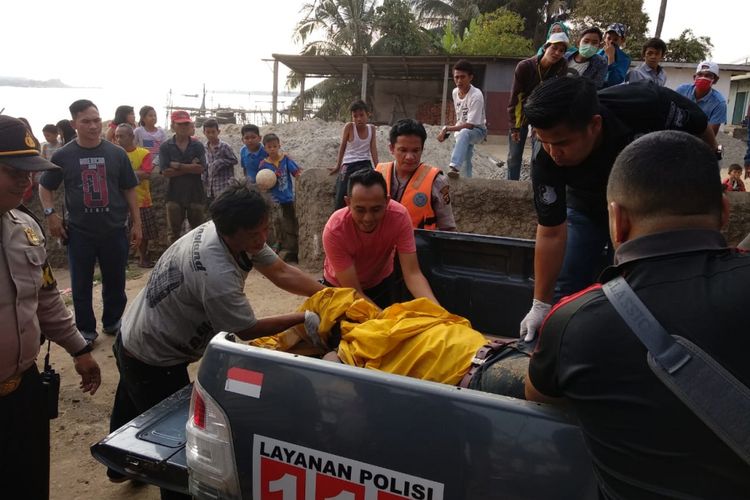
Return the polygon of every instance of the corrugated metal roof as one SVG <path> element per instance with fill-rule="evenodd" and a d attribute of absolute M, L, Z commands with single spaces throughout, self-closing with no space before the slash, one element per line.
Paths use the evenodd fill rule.
<path fill-rule="evenodd" d="M 450 66 L 460 59 L 465 59 L 476 65 L 484 65 L 495 62 L 517 63 L 524 57 L 460 56 L 447 56 L 443 55 L 423 56 L 310 56 L 287 54 L 273 54 L 272 57 L 293 70 L 304 74 L 308 77 L 362 77 L 362 63 L 368 64 L 368 77 L 379 79 L 401 79 L 442 80 L 444 76 L 444 67 L 447 62 Z M 750 73 L 750 65 L 719 63 L 721 71 L 733 74 Z M 663 62 L 662 67 L 680 69 L 696 67 L 696 63 L 685 63 Z M 633 61 L 632 66 L 637 66 L 642 61 Z"/>
<path fill-rule="evenodd" d="M 379 79 L 401 79 L 442 80 L 444 76 L 445 63 L 451 66 L 460 59 L 465 59 L 476 65 L 483 65 L 495 62 L 506 62 L 515 64 L 524 57 L 455 56 L 312 56 L 277 54 L 272 54 L 273 58 L 295 71 L 304 74 L 308 77 L 361 77 L 363 63 L 367 63 L 368 77 Z"/>

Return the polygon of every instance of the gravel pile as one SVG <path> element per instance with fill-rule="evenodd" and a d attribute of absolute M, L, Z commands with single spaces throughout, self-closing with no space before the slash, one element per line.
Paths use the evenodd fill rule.
<path fill-rule="evenodd" d="M 304 168 L 324 168 L 333 166 L 336 160 L 344 122 L 328 122 L 318 119 L 311 119 L 306 121 L 261 127 L 261 134 L 274 132 L 280 137 L 283 149 Z M 440 144 L 435 138 L 441 130 L 439 126 L 425 125 L 428 137 L 422 159 L 427 163 L 447 170 L 454 142 L 452 137 Z M 506 179 L 505 158 L 493 158 L 479 150 L 475 150 L 473 161 L 473 176 L 478 178 L 497 179 Z M 747 143 L 722 132 L 717 138 L 724 148 L 723 170 L 733 163 L 742 164 L 747 148 Z M 240 149 L 243 145 L 240 133 L 241 125 L 221 125 L 221 138 L 232 146 L 238 156 Z M 380 161 L 389 161 L 391 156 L 388 150 L 388 134 L 391 126 L 377 126 L 378 153 Z M 521 180 L 529 179 L 529 169 L 528 160 L 524 158 L 521 173 Z M 197 128 L 196 133 L 203 140 L 202 130 Z M 241 173 L 238 165 L 237 174 Z"/>

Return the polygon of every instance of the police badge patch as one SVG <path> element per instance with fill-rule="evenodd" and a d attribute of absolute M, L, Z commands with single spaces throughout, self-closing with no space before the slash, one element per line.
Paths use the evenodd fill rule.
<path fill-rule="evenodd" d="M 38 234 L 30 227 L 25 227 L 24 230 L 26 236 L 29 243 L 34 246 L 38 246 L 41 245 L 42 241 Z"/>
<path fill-rule="evenodd" d="M 420 193 L 415 194 L 413 198 L 413 202 L 415 206 L 420 207 L 424 207 L 427 203 L 427 197 L 424 193 L 418 192 Z"/>
<path fill-rule="evenodd" d="M 450 186 L 449 185 L 445 185 L 440 191 L 443 201 L 444 205 L 450 205 L 451 200 L 449 190 L 450 190 Z"/>

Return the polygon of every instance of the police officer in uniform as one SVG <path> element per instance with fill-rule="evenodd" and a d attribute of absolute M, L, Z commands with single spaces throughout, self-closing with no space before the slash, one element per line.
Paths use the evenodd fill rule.
<path fill-rule="evenodd" d="M 448 231 L 456 231 L 456 224 L 450 201 L 450 187 L 441 170 L 420 161 L 427 135 L 423 125 L 412 119 L 401 119 L 393 126 L 389 135 L 389 149 L 395 161 L 377 164 L 376 169 L 386 179 L 387 195 L 407 208 L 414 228 Z"/>
<path fill-rule="evenodd" d="M 73 358 L 75 368 L 81 377 L 80 389 L 93 395 L 100 384 L 100 368 L 91 354 L 92 348 L 77 330 L 71 314 L 63 303 L 47 260 L 44 235 L 37 221 L 21 204 L 23 193 L 31 185 L 31 173 L 60 168 L 40 157 L 30 133 L 20 120 L 0 115 L 0 319 L 0 457 L 0 480 L 3 498 L 44 499 L 49 498 L 49 418 L 47 410 L 47 395 L 36 364 L 42 335 L 63 347 Z"/>

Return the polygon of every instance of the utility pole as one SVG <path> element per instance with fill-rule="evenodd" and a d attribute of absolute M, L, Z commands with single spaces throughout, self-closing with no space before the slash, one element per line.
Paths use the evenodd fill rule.
<path fill-rule="evenodd" d="M 657 23 L 655 34 L 655 38 L 660 38 L 664 22 L 667 4 L 667 0 L 661 0 L 660 8 Z"/>

